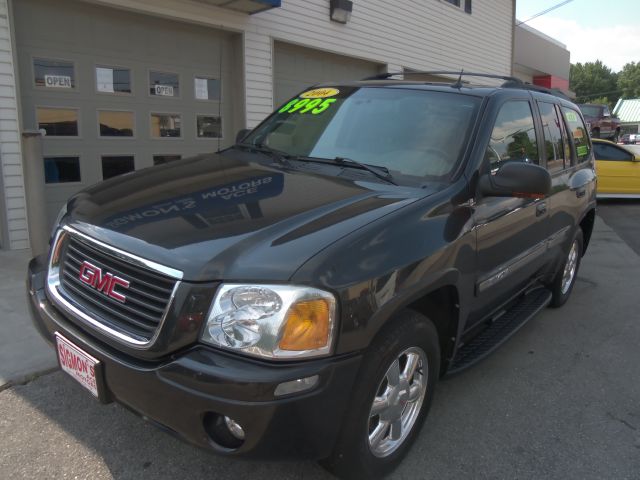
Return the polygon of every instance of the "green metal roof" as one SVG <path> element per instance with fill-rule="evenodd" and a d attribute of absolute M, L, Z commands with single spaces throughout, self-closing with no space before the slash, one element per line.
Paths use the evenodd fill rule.
<path fill-rule="evenodd" d="M 614 115 L 618 116 L 618 117 L 622 123 L 640 123 L 640 99 L 620 99 L 615 106 L 613 112 Z"/>

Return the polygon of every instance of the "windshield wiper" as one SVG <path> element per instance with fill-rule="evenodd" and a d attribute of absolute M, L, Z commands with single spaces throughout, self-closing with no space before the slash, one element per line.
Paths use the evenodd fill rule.
<path fill-rule="evenodd" d="M 263 153 L 273 158 L 275 161 L 284 166 L 291 167 L 291 163 L 287 160 L 293 156 L 287 153 L 270 147 L 262 143 L 258 144 L 237 143 L 233 146 L 236 147 L 258 152 Z"/>
<path fill-rule="evenodd" d="M 332 162 L 343 166 L 349 166 L 353 168 L 358 168 L 363 169 L 371 173 L 377 177 L 393 185 L 398 185 L 391 179 L 393 178 L 389 171 L 386 167 L 382 166 L 372 165 L 367 164 L 351 159 L 352 158 L 340 157 L 338 156 L 333 159 Z"/>

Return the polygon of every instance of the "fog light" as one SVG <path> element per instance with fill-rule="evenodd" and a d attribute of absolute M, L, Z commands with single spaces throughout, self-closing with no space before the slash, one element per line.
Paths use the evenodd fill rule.
<path fill-rule="evenodd" d="M 312 388 L 318 383 L 319 377 L 318 375 L 314 375 L 309 377 L 298 379 L 291 381 L 283 382 L 277 386 L 274 392 L 274 396 L 279 396 L 302 392 L 308 390 Z"/>
<path fill-rule="evenodd" d="M 245 433 L 242 427 L 234 420 L 229 417 L 225 416 L 224 419 L 225 423 L 231 434 L 235 437 L 240 440 L 244 440 L 245 436 Z"/>

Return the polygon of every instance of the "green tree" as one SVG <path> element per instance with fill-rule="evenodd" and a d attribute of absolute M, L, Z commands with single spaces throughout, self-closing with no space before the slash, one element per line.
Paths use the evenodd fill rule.
<path fill-rule="evenodd" d="M 599 59 L 594 62 L 589 62 L 573 64 L 570 67 L 570 89 L 576 93 L 577 101 L 581 103 L 591 102 L 592 99 L 600 97 L 606 96 L 610 102 L 615 104 L 620 96 L 617 83 L 617 74 L 603 64 Z"/>
<path fill-rule="evenodd" d="M 640 62 L 630 62 L 625 64 L 622 70 L 618 74 L 618 78 L 617 83 L 618 87 L 621 91 L 623 98 L 636 98 L 640 97 Z"/>

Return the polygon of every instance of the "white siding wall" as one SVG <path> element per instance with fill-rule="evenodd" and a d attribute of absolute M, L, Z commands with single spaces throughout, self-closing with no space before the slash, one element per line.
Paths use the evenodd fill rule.
<path fill-rule="evenodd" d="M 14 71 L 11 34 L 6 0 L 0 0 L 0 168 L 3 181 L 9 242 L 9 248 L 14 249 L 29 248 L 27 226 L 21 150 L 16 93 L 16 81 Z"/>
<path fill-rule="evenodd" d="M 236 31 L 245 32 L 245 54 L 249 54 L 252 45 L 259 47 L 248 56 L 245 71 L 247 78 L 246 105 L 248 127 L 254 126 L 271 108 L 269 100 L 273 85 L 269 61 L 272 57 L 272 49 L 267 49 L 267 38 L 386 64 L 418 70 L 465 70 L 507 75 L 511 73 L 512 44 L 513 0 L 475 0 L 472 15 L 442 0 L 355 0 L 351 20 L 346 26 L 329 20 L 329 0 L 283 0 L 282 7 L 250 16 L 208 5 L 203 1 L 183 0 L 84 0 L 164 16 Z"/>

